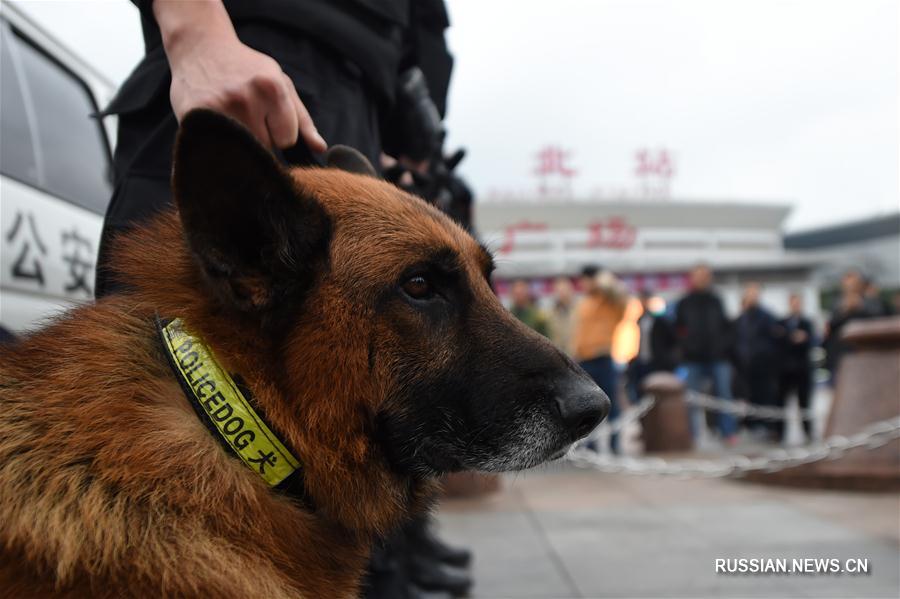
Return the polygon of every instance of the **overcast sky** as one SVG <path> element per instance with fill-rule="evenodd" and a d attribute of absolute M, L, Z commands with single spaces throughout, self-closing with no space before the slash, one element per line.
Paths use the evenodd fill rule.
<path fill-rule="evenodd" d="M 451 28 L 449 39 L 456 61 L 448 114 L 451 145 L 466 145 L 470 151 L 462 169 L 483 198 L 509 192 L 528 193 L 535 189 L 536 152 L 549 143 L 571 151 L 570 165 L 578 170 L 573 189 L 578 196 L 638 190 L 634 153 L 640 148 L 667 149 L 674 158 L 676 172 L 670 186 L 674 198 L 754 201 L 794 204 L 795 211 L 788 223 L 791 230 L 900 210 L 898 136 L 898 62 L 898 0 L 450 0 Z M 117 83 L 125 77 L 143 52 L 137 12 L 126 0 L 48 0 L 16 3 Z"/>

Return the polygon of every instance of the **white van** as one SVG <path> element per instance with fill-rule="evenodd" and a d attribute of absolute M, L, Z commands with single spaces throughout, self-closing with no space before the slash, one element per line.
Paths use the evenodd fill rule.
<path fill-rule="evenodd" d="M 16 333 L 37 327 L 51 314 L 93 297 L 94 271 L 104 212 L 112 192 L 111 131 L 92 115 L 111 98 L 115 86 L 11 4 L 0 0 L 0 325 Z"/>

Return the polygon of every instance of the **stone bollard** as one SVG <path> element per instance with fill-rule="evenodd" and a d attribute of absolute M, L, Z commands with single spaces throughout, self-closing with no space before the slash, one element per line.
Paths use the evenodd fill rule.
<path fill-rule="evenodd" d="M 688 451 L 693 448 L 693 439 L 690 431 L 689 414 L 685 398 L 685 383 L 674 374 L 667 372 L 656 372 L 647 376 L 643 385 L 643 391 L 656 399 L 654 405 L 641 419 L 646 453 Z"/>
<path fill-rule="evenodd" d="M 900 316 L 855 321 L 848 324 L 842 337 L 853 349 L 842 357 L 838 372 L 834 398 L 825 433 L 826 438 L 833 435 L 851 436 L 873 422 L 897 417 L 900 412 Z M 859 448 L 851 450 L 838 459 L 813 463 L 770 474 L 762 473 L 752 476 L 751 480 L 796 486 L 819 487 L 874 491 L 900 491 L 900 439 L 874 449 Z"/>

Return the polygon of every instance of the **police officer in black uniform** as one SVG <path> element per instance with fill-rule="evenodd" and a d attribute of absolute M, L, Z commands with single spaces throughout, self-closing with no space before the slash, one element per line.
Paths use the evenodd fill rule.
<path fill-rule="evenodd" d="M 204 107 L 218 110 L 244 123 L 258 138 L 275 149 L 286 163 L 297 165 L 320 165 L 326 144 L 346 144 L 359 150 L 378 168 L 383 147 L 381 132 L 395 130 L 397 93 L 401 72 L 419 66 L 427 79 L 429 91 L 442 117 L 452 62 L 442 35 L 449 22 L 441 0 L 178 0 L 133 0 L 140 11 L 146 53 L 103 114 L 118 115 L 118 139 L 114 158 L 115 190 L 106 215 L 98 265 L 97 297 L 116 290 L 108 271 L 109 238 L 147 219 L 171 202 L 169 187 L 173 145 L 179 119 L 192 108 Z M 403 140 L 391 139 L 391 151 L 397 155 L 403 151 Z"/>

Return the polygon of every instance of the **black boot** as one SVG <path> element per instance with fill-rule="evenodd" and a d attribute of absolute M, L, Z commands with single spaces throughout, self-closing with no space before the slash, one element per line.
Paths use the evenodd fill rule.
<path fill-rule="evenodd" d="M 472 585 L 472 579 L 464 571 L 456 569 L 424 556 L 415 555 L 410 558 L 410 578 L 415 585 L 427 591 L 446 591 L 455 596 L 463 596 L 467 595 Z"/>
<path fill-rule="evenodd" d="M 401 561 L 386 547 L 377 546 L 372 553 L 372 557 L 369 563 L 369 568 L 362 583 L 362 598 L 367 599 L 411 599 L 418 596 L 409 593 L 409 574 Z"/>
<path fill-rule="evenodd" d="M 437 537 L 430 525 L 429 517 L 419 517 L 406 527 L 407 537 L 410 548 L 413 553 L 450 565 L 463 568 L 468 567 L 472 558 L 472 553 L 468 549 L 449 546 Z"/>
<path fill-rule="evenodd" d="M 421 595 L 412 588 L 410 583 L 409 560 L 404 535 L 396 534 L 391 537 L 375 544 L 372 551 L 367 572 L 362 582 L 362 599 L 419 599 Z"/>

